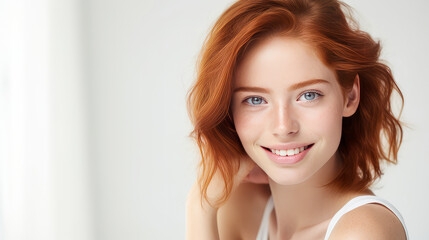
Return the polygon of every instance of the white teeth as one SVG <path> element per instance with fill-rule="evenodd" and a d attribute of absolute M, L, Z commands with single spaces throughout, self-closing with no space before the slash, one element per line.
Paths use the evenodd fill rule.
<path fill-rule="evenodd" d="M 298 154 L 303 151 L 307 149 L 309 147 L 299 147 L 299 148 L 283 150 L 280 150 L 270 149 L 272 153 L 273 153 L 280 156 L 292 156 Z"/>

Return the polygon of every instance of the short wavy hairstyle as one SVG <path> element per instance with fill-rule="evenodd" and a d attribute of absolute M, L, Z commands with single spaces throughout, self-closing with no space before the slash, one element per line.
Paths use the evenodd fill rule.
<path fill-rule="evenodd" d="M 402 141 L 403 132 L 399 118 L 392 113 L 391 96 L 395 89 L 401 101 L 401 113 L 404 99 L 401 92 L 394 80 L 390 68 L 379 59 L 381 49 L 379 41 L 375 41 L 368 33 L 360 30 L 351 15 L 351 7 L 337 0 L 239 0 L 227 9 L 213 26 L 205 41 L 197 63 L 197 80 L 188 92 L 187 101 L 189 114 L 194 127 L 191 135 L 196 141 L 201 152 L 200 173 L 199 180 L 202 196 L 207 199 L 207 189 L 215 173 L 219 172 L 225 183 L 224 194 L 215 204 L 221 204 L 227 200 L 232 190 L 234 174 L 238 171 L 241 157 L 246 154 L 236 133 L 230 110 L 233 79 L 237 66 L 249 50 L 265 38 L 279 35 L 293 37 L 308 43 L 316 49 L 318 55 L 326 65 L 334 69 L 343 92 L 352 87 L 355 77 L 359 75 L 361 92 L 360 104 L 355 114 L 343 120 L 342 135 L 338 151 L 343 162 L 343 167 L 334 180 L 329 184 L 341 189 L 364 190 L 382 175 L 381 162 L 386 161 L 392 163 L 397 163 L 397 154 Z"/>

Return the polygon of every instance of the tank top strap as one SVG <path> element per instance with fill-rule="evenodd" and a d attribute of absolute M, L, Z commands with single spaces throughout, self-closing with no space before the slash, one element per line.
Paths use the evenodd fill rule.
<path fill-rule="evenodd" d="M 256 239 L 257 240 L 268 240 L 269 222 L 270 215 L 274 207 L 272 196 L 270 196 L 265 207 L 265 208 L 260 226 Z"/>
<path fill-rule="evenodd" d="M 382 205 L 386 207 L 397 216 L 397 217 L 401 222 L 403 226 L 404 230 L 406 234 L 406 239 L 409 239 L 407 231 L 404 220 L 399 212 L 392 204 L 385 200 L 379 197 L 372 195 L 366 195 L 362 196 L 359 196 L 352 199 L 339 210 L 334 216 L 331 220 L 328 226 L 328 228 L 324 240 L 328 240 L 332 231 L 336 224 L 343 215 L 350 211 L 363 205 L 373 203 L 377 203 Z"/>

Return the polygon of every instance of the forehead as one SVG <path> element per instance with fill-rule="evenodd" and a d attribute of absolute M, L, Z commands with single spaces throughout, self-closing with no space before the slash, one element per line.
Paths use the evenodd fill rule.
<path fill-rule="evenodd" d="M 292 84 L 311 79 L 324 79 L 330 81 L 336 81 L 335 71 L 324 64 L 318 55 L 316 49 L 301 40 L 297 39 L 279 36 L 266 39 L 255 46 L 247 53 L 239 65 L 236 72 L 234 83 L 235 86 L 248 85 L 258 85 L 272 83 Z"/>

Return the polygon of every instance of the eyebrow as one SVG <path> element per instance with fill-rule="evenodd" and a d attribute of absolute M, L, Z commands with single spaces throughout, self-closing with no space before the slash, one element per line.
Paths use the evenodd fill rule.
<path fill-rule="evenodd" d="M 293 91 L 310 85 L 323 83 L 326 84 L 330 84 L 330 82 L 326 80 L 322 79 L 311 79 L 306 81 L 305 81 L 294 84 L 288 88 L 289 91 Z M 233 92 L 238 92 L 242 91 L 247 92 L 253 92 L 268 93 L 270 92 L 268 89 L 259 87 L 237 87 L 239 88 L 235 88 Z"/>
<path fill-rule="evenodd" d="M 295 90 L 311 85 L 316 84 L 330 84 L 330 82 L 326 80 L 322 79 L 311 79 L 306 81 L 297 83 L 291 86 L 290 86 L 288 90 L 292 91 Z"/>

